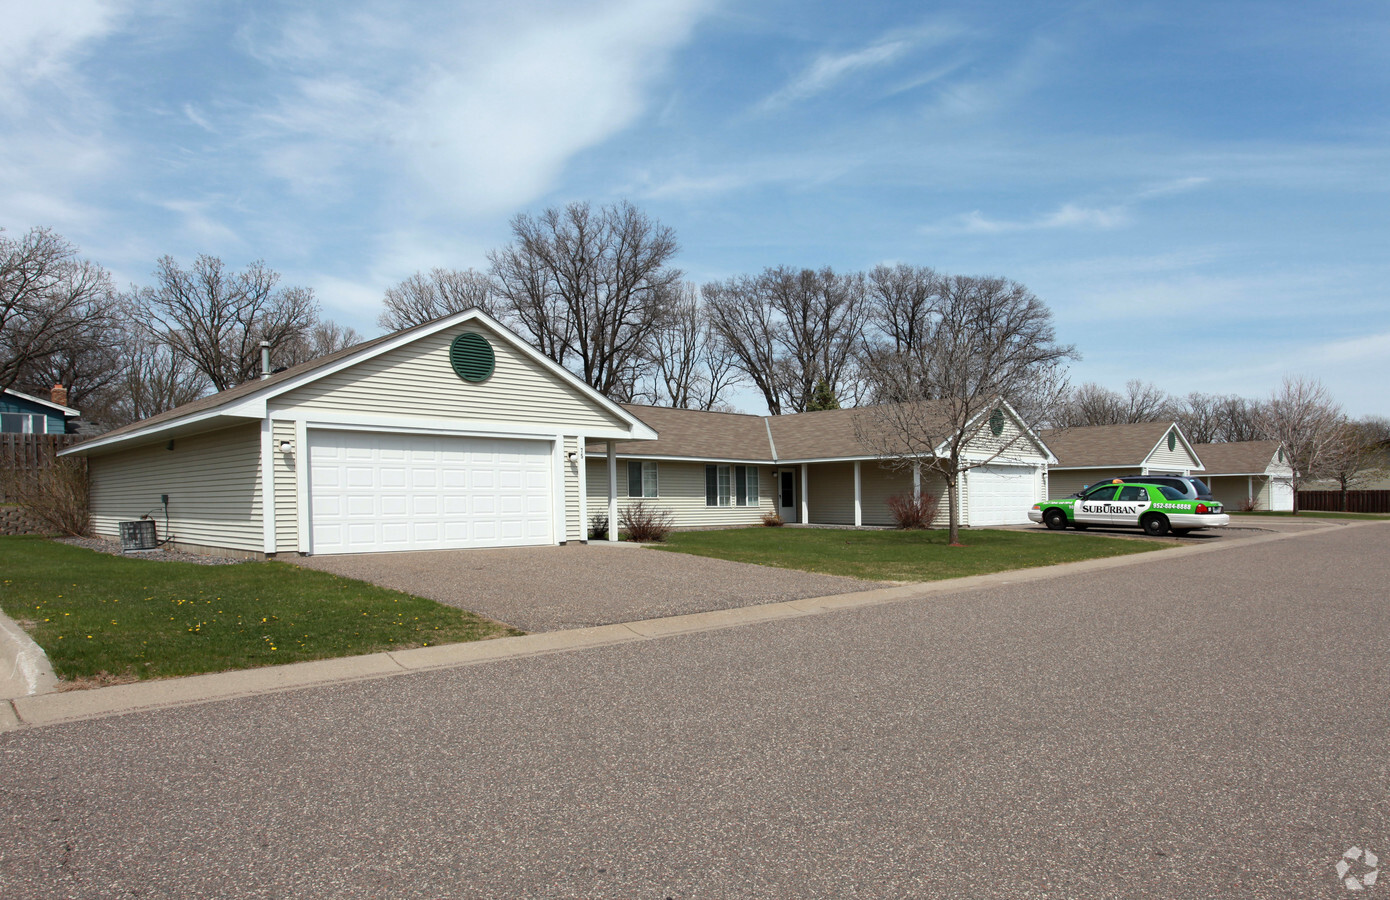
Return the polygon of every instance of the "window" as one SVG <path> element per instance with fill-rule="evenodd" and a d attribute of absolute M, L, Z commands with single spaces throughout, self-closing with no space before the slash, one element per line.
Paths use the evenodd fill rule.
<path fill-rule="evenodd" d="M 758 469 L 752 466 L 706 465 L 706 506 L 757 506 L 760 501 L 760 489 Z"/>
<path fill-rule="evenodd" d="M 16 413 L 0 413 L 0 432 L 7 433 L 42 434 L 47 432 L 47 417 L 40 414 Z"/>
<path fill-rule="evenodd" d="M 1113 499 L 1116 488 L 1115 484 L 1107 484 L 1092 489 L 1085 494 L 1084 499 L 1088 501 L 1096 501 Z"/>
<path fill-rule="evenodd" d="M 659 496 L 658 464 L 654 461 L 639 461 L 633 460 L 628 462 L 628 489 L 627 496 L 631 498 L 655 498 Z"/>
<path fill-rule="evenodd" d="M 1121 488 L 1120 492 L 1117 499 L 1120 501 L 1134 502 L 1148 499 L 1147 488 L 1137 485 L 1128 485 Z"/>

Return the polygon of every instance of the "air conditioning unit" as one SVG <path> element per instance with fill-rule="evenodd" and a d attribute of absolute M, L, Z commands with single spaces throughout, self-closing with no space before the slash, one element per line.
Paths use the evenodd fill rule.
<path fill-rule="evenodd" d="M 155 521 L 148 519 L 120 522 L 119 528 L 123 552 L 149 551 L 158 549 L 158 541 Z"/>

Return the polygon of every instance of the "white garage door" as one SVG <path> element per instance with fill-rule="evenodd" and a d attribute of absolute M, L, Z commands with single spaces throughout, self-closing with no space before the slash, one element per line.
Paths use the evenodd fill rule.
<path fill-rule="evenodd" d="M 323 554 L 552 544 L 551 442 L 542 441 L 387 434 L 362 432 L 314 430 L 310 432 L 310 491 L 312 552 Z"/>
<path fill-rule="evenodd" d="M 970 469 L 968 475 L 969 525 L 974 526 L 1028 523 L 1028 509 L 1041 500 L 1038 473 L 1036 467 L 1026 466 L 992 465 Z"/>

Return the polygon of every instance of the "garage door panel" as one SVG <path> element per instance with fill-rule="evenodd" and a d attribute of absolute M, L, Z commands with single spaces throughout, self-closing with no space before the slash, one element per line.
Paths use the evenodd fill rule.
<path fill-rule="evenodd" d="M 994 465 L 973 468 L 968 475 L 969 524 L 975 526 L 1022 524 L 1029 522 L 1027 514 L 1032 505 L 1042 499 L 1039 474 L 1035 467 L 1023 466 Z"/>
<path fill-rule="evenodd" d="M 415 549 L 434 549 L 552 543 L 552 442 L 546 441 L 375 434 L 366 432 L 314 430 L 310 434 L 310 510 L 313 552 L 336 553 Z"/>

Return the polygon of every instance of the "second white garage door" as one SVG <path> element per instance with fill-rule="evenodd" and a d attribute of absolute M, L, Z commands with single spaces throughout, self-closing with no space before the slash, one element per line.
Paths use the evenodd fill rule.
<path fill-rule="evenodd" d="M 552 544 L 552 444 L 547 441 L 383 434 L 366 432 L 315 430 L 310 432 L 310 493 L 312 552 L 323 554 Z"/>
<path fill-rule="evenodd" d="M 1038 469 L 1030 466 L 990 465 L 970 469 L 968 475 L 969 526 L 1025 524 L 1029 521 L 1028 512 L 1032 505 L 1040 501 Z"/>

